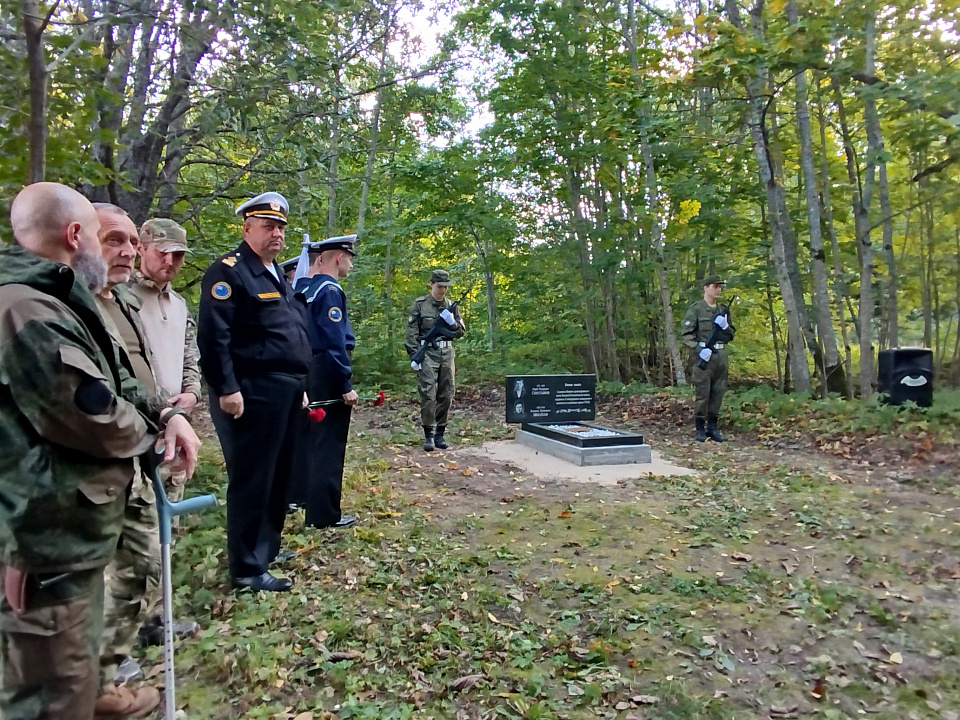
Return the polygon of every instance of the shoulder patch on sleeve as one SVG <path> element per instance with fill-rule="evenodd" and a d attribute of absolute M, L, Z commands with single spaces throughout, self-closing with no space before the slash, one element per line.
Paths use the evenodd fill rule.
<path fill-rule="evenodd" d="M 226 282 L 221 281 L 213 285 L 211 292 L 212 297 L 218 300 L 226 300 L 230 298 L 232 294 L 232 287 Z"/>
<path fill-rule="evenodd" d="M 343 314 L 339 307 L 334 306 L 329 309 L 328 314 L 328 318 L 333 322 L 339 322 L 342 320 Z"/>

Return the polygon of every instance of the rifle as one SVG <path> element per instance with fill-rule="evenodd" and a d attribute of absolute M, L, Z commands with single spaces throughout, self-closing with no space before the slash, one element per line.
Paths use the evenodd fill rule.
<path fill-rule="evenodd" d="M 416 352 L 411 357 L 411 363 L 422 364 L 427 348 L 437 340 L 438 336 L 448 340 L 456 338 L 456 329 L 451 330 L 447 327 L 447 323 L 438 317 L 424 338 Z M 457 306 L 463 301 L 473 288 L 471 285 L 462 293 L 460 297 L 449 306 L 446 309 L 453 313 Z"/>
<path fill-rule="evenodd" d="M 715 351 L 715 345 L 718 340 L 718 334 L 725 332 L 718 324 L 714 323 L 712 330 L 705 344 L 705 348 Z M 706 369 L 709 361 L 699 358 L 697 362 L 697 367 L 701 369 Z M 726 315 L 729 324 L 729 319 L 730 305 L 722 306 L 723 312 L 719 314 Z M 738 299 L 734 298 L 731 305 Z M 700 348 L 698 352 L 704 348 Z"/>

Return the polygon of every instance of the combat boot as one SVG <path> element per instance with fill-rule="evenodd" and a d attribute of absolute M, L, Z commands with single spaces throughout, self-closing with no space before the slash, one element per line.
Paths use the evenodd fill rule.
<path fill-rule="evenodd" d="M 444 438 L 444 433 L 447 426 L 442 426 L 438 425 L 436 431 L 434 439 L 434 444 L 437 449 L 443 450 L 447 449 L 449 445 Z"/>
<path fill-rule="evenodd" d="M 435 450 L 436 446 L 434 436 L 434 429 L 424 427 L 424 438 L 423 449 L 428 452 Z"/>
<path fill-rule="evenodd" d="M 695 417 L 696 434 L 695 439 L 698 442 L 705 442 L 707 436 L 705 428 L 705 419 L 701 417 Z"/>
<path fill-rule="evenodd" d="M 126 686 L 113 687 L 97 698 L 95 703 L 94 720 L 117 720 L 123 718 L 141 718 L 151 714 L 160 702 L 160 694 L 156 688 L 145 686 L 134 690 Z"/>
<path fill-rule="evenodd" d="M 719 432 L 717 427 L 718 417 L 716 416 L 708 416 L 706 428 L 706 436 L 716 442 L 724 442 L 725 438 Z"/>

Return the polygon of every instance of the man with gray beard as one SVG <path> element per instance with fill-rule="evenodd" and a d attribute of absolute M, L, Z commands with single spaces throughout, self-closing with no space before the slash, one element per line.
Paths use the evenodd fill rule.
<path fill-rule="evenodd" d="M 134 459 L 151 447 L 162 431 L 166 461 L 193 473 L 199 441 L 180 411 L 145 392 L 121 364 L 90 290 L 99 291 L 107 278 L 98 238 L 99 223 L 94 207 L 75 190 L 53 183 L 38 183 L 25 188 L 14 200 L 9 218 L 17 245 L 0 248 L 0 445 L 0 587 L 0 716 L 28 720 L 87 720 L 94 716 L 103 597 L 103 569 L 116 551 L 128 489 L 134 474 Z"/>

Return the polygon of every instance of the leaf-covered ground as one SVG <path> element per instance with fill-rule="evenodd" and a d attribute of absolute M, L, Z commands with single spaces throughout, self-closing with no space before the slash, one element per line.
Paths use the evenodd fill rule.
<path fill-rule="evenodd" d="M 743 429 L 724 445 L 691 443 L 684 398 L 665 394 L 607 400 L 600 420 L 641 430 L 664 455 L 698 470 L 698 476 L 638 479 L 610 487 L 539 480 L 511 467 L 491 465 L 471 448 L 478 442 L 510 436 L 495 393 L 464 394 L 456 411 L 457 448 L 428 455 L 420 450 L 415 407 L 403 401 L 356 413 L 349 453 L 344 507 L 361 515 L 362 523 L 348 532 L 305 530 L 300 514 L 289 515 L 285 545 L 299 554 L 281 570 L 296 580 L 295 592 L 281 595 L 230 592 L 224 558 L 223 509 L 186 521 L 191 528 L 174 549 L 178 615 L 196 618 L 205 629 L 177 647 L 179 703 L 189 718 L 566 718 L 723 719 L 776 718 L 957 718 L 960 711 L 960 582 L 958 460 L 951 433 L 913 427 L 883 442 L 882 433 L 833 427 L 828 434 L 790 422 L 779 431 L 737 420 Z M 195 488 L 223 492 L 224 476 L 215 440 L 210 440 Z M 146 664 L 159 671 L 159 652 L 146 650 Z"/>

